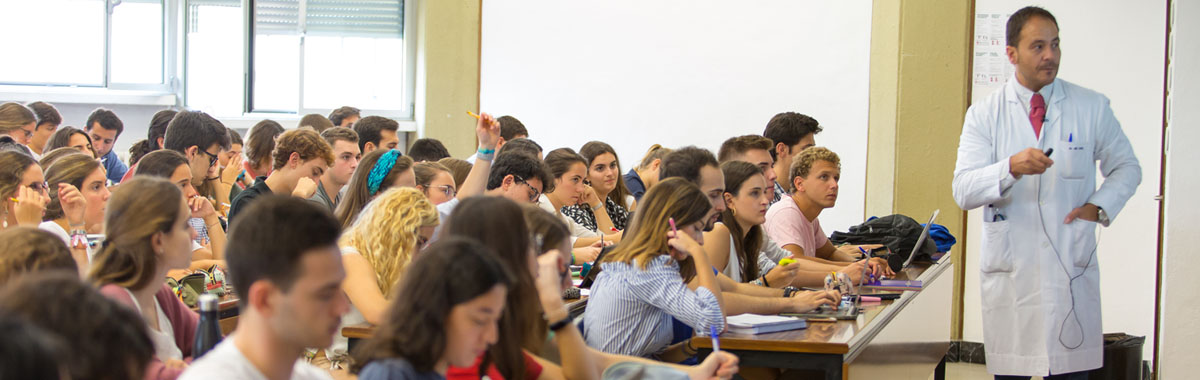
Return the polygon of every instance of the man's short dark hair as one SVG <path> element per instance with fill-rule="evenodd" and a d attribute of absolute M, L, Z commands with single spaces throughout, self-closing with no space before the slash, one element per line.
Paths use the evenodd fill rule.
<path fill-rule="evenodd" d="M 783 143 L 790 147 L 797 144 L 802 139 L 810 134 L 818 134 L 823 130 L 818 121 L 811 117 L 806 115 L 794 112 L 785 112 L 774 115 L 768 123 L 763 133 L 763 136 L 772 140 L 772 148 L 768 150 L 774 160 L 778 160 L 774 146 L 779 143 Z"/>
<path fill-rule="evenodd" d="M 67 371 L 66 379 L 140 379 L 154 356 L 155 350 L 145 323 L 137 312 L 104 296 L 93 287 L 82 282 L 74 271 L 46 271 L 23 275 L 0 290 L 0 311 L 23 319 L 60 339 L 64 352 L 59 357 Z"/>
<path fill-rule="evenodd" d="M 743 135 L 725 140 L 719 149 L 717 157 L 720 162 L 725 162 L 732 159 L 736 155 L 740 155 L 745 154 L 748 150 L 760 149 L 769 151 L 773 150 L 773 141 L 765 137 L 757 135 Z"/>
<path fill-rule="evenodd" d="M 507 141 L 511 141 L 518 136 L 528 136 L 529 134 L 525 126 L 517 118 L 507 115 L 497 118 L 497 120 L 500 124 L 500 137 Z"/>
<path fill-rule="evenodd" d="M 1006 24 L 1006 45 L 1012 47 L 1017 47 L 1020 41 L 1020 33 L 1026 23 L 1031 19 L 1037 17 L 1041 17 L 1049 20 L 1054 23 L 1056 28 L 1058 27 L 1056 19 L 1052 14 L 1043 8 L 1035 6 L 1026 6 L 1011 15 Z"/>
<path fill-rule="evenodd" d="M 301 260 L 304 254 L 314 249 L 336 246 L 341 227 L 328 210 L 312 202 L 294 197 L 279 195 L 264 195 L 251 204 L 230 227 L 226 252 L 228 271 L 236 293 L 243 295 L 238 304 L 245 309 L 251 285 L 260 280 L 267 280 L 286 293 L 301 274 Z"/>
<path fill-rule="evenodd" d="M 27 107 L 34 111 L 36 118 L 36 126 L 39 126 L 47 124 L 59 126 L 62 122 L 62 117 L 58 110 L 52 105 L 48 103 L 40 101 L 37 101 L 26 104 Z"/>
<path fill-rule="evenodd" d="M 555 184 L 554 179 L 545 163 L 535 157 L 524 154 L 512 152 L 506 152 L 497 156 L 492 165 L 487 184 L 487 189 L 491 190 L 500 187 L 506 175 L 513 175 L 527 181 L 537 178 L 543 183 L 542 193 L 548 193 L 553 191 Z"/>
<path fill-rule="evenodd" d="M 452 157 L 441 141 L 431 138 L 422 138 L 413 142 L 412 146 L 408 149 L 408 156 L 412 158 L 414 162 L 424 162 L 426 161 L 435 162 L 443 158 Z"/>
<path fill-rule="evenodd" d="M 107 130 L 116 130 L 118 138 L 123 131 L 123 122 L 110 110 L 103 108 L 96 108 L 89 116 L 86 121 L 85 130 L 89 132 L 92 130 L 94 123 L 99 123 L 101 127 Z"/>
<path fill-rule="evenodd" d="M 344 106 L 333 110 L 329 115 L 328 118 L 334 126 L 341 126 L 343 119 L 353 116 L 360 116 L 360 109 L 354 107 L 348 106 Z"/>
<path fill-rule="evenodd" d="M 168 109 L 157 111 L 152 117 L 147 134 L 147 139 L 153 147 L 152 151 L 164 148 L 158 144 L 158 138 L 162 138 L 165 136 L 168 125 L 178 113 L 177 111 Z"/>
<path fill-rule="evenodd" d="M 700 179 L 700 169 L 706 166 L 711 166 L 719 169 L 720 165 L 716 158 L 710 151 L 694 146 L 689 146 L 673 151 L 661 160 L 659 177 L 661 181 L 672 177 L 681 177 L 694 184 L 699 185 Z"/>
<path fill-rule="evenodd" d="M 381 116 L 368 116 L 355 123 L 353 129 L 359 135 L 359 140 L 358 144 L 361 150 L 365 150 L 365 145 L 369 142 L 374 144 L 378 147 L 381 142 L 381 130 L 397 131 L 399 127 L 398 122 Z M 336 121 L 334 125 L 340 125 Z"/>
<path fill-rule="evenodd" d="M 543 148 L 533 140 L 526 138 L 518 138 L 509 140 L 498 150 L 497 154 L 510 152 L 514 152 L 528 155 L 535 158 L 543 152 Z"/>
<path fill-rule="evenodd" d="M 181 111 L 169 122 L 164 139 L 163 148 L 177 151 L 183 153 L 190 147 L 194 146 L 203 151 L 214 145 L 218 145 L 223 151 L 231 148 L 230 138 L 224 125 L 216 119 L 206 113 L 198 111 Z"/>

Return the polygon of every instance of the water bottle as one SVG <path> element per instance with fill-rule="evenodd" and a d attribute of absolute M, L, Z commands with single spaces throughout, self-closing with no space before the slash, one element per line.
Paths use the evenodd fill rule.
<path fill-rule="evenodd" d="M 216 346 L 223 338 L 219 321 L 218 311 L 219 307 L 218 299 L 215 295 L 206 293 L 199 296 L 198 303 L 200 311 L 200 317 L 195 336 L 193 351 L 193 359 L 196 360 Z"/>

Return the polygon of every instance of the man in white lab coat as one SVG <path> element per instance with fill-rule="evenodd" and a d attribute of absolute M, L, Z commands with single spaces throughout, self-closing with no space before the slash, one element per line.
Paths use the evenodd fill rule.
<path fill-rule="evenodd" d="M 1141 181 L 1141 168 L 1104 95 L 1056 78 L 1060 56 L 1057 20 L 1050 13 L 1038 7 L 1026 7 L 1013 14 L 1007 24 L 1007 55 L 1017 70 L 1004 87 L 966 111 L 953 183 L 954 200 L 964 209 L 984 208 L 983 248 L 980 260 L 984 338 L 988 371 L 1000 379 L 1053 375 L 1047 379 L 1086 379 L 1086 371 L 1102 366 L 1102 332 L 1096 225 L 1109 226 Z M 1097 159 L 1105 179 L 1097 190 L 1095 177 Z"/>

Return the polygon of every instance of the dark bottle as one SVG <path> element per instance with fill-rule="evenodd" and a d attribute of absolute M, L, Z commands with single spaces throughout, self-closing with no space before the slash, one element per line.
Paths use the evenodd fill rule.
<path fill-rule="evenodd" d="M 199 296 L 198 303 L 200 311 L 200 317 L 195 336 L 193 351 L 193 360 L 197 360 L 206 353 L 218 344 L 223 338 L 219 322 L 218 309 L 218 299 L 215 295 L 206 293 Z"/>

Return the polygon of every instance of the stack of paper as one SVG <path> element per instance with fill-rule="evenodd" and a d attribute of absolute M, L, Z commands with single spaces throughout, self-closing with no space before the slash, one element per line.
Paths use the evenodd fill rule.
<path fill-rule="evenodd" d="M 807 327 L 806 320 L 791 317 L 775 315 L 741 314 L 739 315 L 731 316 L 727 318 L 728 331 L 733 333 L 742 334 L 760 334 L 791 330 L 802 329 Z"/>

